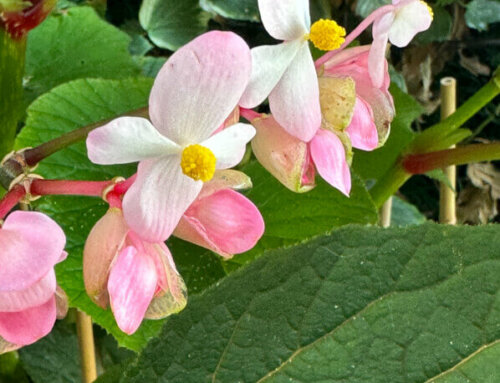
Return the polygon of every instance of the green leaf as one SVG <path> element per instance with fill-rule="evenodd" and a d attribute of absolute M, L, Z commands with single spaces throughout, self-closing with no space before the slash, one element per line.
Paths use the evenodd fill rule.
<path fill-rule="evenodd" d="M 350 226 L 298 246 L 271 252 L 232 274 L 204 293 L 193 298 L 185 311 L 168 321 L 159 338 L 153 340 L 122 376 L 120 383 L 149 382 L 229 382 L 303 382 L 375 383 L 400 382 L 425 383 L 453 368 L 460 370 L 459 363 L 469 364 L 466 359 L 483 347 L 500 339 L 500 278 L 500 227 L 496 225 L 477 227 L 458 227 L 427 224 L 403 229 Z M 476 360 L 476 368 L 481 367 L 492 373 L 489 382 L 499 382 L 498 367 L 486 365 L 495 361 L 482 352 L 483 358 Z"/>
<path fill-rule="evenodd" d="M 28 102 L 58 85 L 75 79 L 88 77 L 99 78 L 117 79 L 139 74 L 139 68 L 132 59 L 128 51 L 130 40 L 128 35 L 101 19 L 91 7 L 73 7 L 50 16 L 38 27 L 29 33 L 26 57 L 25 84 L 25 95 Z"/>
<path fill-rule="evenodd" d="M 467 24 L 470 28 L 476 29 L 481 31 L 483 30 L 487 30 L 489 24 L 495 23 L 500 21 L 500 1 L 496 0 L 473 0 L 467 5 L 467 9 L 465 13 L 465 20 Z"/>
<path fill-rule="evenodd" d="M 366 152 L 355 150 L 355 154 L 353 160 L 353 168 L 364 180 L 377 180 L 391 167 L 408 144 L 412 141 L 414 134 L 411 128 L 411 124 L 423 111 L 422 106 L 409 95 L 400 90 L 396 85 L 391 84 L 390 91 L 393 96 L 396 110 L 396 115 L 391 125 L 391 131 L 388 139 L 384 146 L 372 152 Z"/>
<path fill-rule="evenodd" d="M 327 19 L 332 19 L 332 3 L 328 0 L 310 0 L 310 6 L 311 24 L 318 20 L 322 18 Z"/>
<path fill-rule="evenodd" d="M 453 191 L 455 191 L 455 190 L 450 180 L 447 175 L 446 175 L 442 169 L 435 169 L 425 173 L 425 175 L 432 179 L 436 180 L 444 184 Z"/>
<path fill-rule="evenodd" d="M 327 233 L 341 226 L 352 223 L 368 224 L 377 222 L 378 214 L 369 194 L 358 176 L 353 175 L 353 182 L 350 199 L 346 197 L 340 192 L 325 182 L 318 176 L 316 177 L 317 187 L 310 192 L 299 194 L 289 191 L 277 181 L 257 162 L 253 162 L 240 169 L 251 177 L 254 186 L 246 194 L 258 207 L 264 218 L 266 226 L 264 235 L 254 248 L 248 252 L 234 257 L 230 262 L 225 262 L 225 266 L 236 263 L 243 264 L 259 256 L 266 250 L 284 247 L 299 243 L 312 237 Z"/>
<path fill-rule="evenodd" d="M 58 322 L 52 330 L 50 334 L 33 344 L 23 348 L 19 351 L 22 364 L 32 380 L 36 383 L 47 383 L 45 382 L 58 383 L 77 382 L 81 381 L 81 372 L 78 343 L 77 337 L 75 331 L 68 325 L 62 322 Z"/>
<path fill-rule="evenodd" d="M 364 18 L 366 17 L 372 12 L 378 8 L 385 5 L 390 4 L 391 4 L 391 0 L 358 0 L 356 6 L 356 14 Z"/>
<path fill-rule="evenodd" d="M 201 6 L 208 11 L 218 14 L 226 18 L 239 20 L 260 21 L 260 17 L 258 7 L 257 0 L 200 0 Z"/>
<path fill-rule="evenodd" d="M 26 125 L 19 135 L 16 144 L 17 148 L 36 145 L 45 142 L 73 129 L 116 116 L 147 105 L 152 79 L 100 80 L 80 79 L 60 86 L 39 98 L 29 107 Z M 56 269 L 58 282 L 68 295 L 71 306 L 75 306 L 91 315 L 94 321 L 113 334 L 121 346 L 137 350 L 141 349 L 152 336 L 156 334 L 162 324 L 158 321 L 145 321 L 139 330 L 132 336 L 127 336 L 118 329 L 110 310 L 103 310 L 90 301 L 84 290 L 82 274 L 82 249 L 87 236 L 93 225 L 106 211 L 106 204 L 98 198 L 59 196 L 42 198 L 37 207 L 48 214 L 61 225 L 67 236 L 67 250 L 69 254 L 67 260 L 57 265 Z M 85 142 L 64 149 L 41 162 L 36 172 L 46 178 L 92 180 L 110 179 L 118 175 L 127 176 L 135 172 L 135 166 L 97 166 L 87 160 Z"/>
<path fill-rule="evenodd" d="M 141 56 L 135 56 L 134 59 L 142 69 L 142 74 L 143 76 L 155 78 L 161 68 L 165 63 L 167 59 L 163 57 Z"/>
<path fill-rule="evenodd" d="M 139 13 L 139 19 L 142 26 L 148 33 L 149 37 L 157 46 L 171 50 L 177 49 L 205 31 L 208 25 L 209 15 L 200 8 L 198 0 L 144 0 Z"/>
<path fill-rule="evenodd" d="M 407 202 L 396 196 L 392 196 L 391 222 L 391 226 L 399 226 L 418 225 L 422 224 L 426 222 L 426 217 L 413 205 Z"/>

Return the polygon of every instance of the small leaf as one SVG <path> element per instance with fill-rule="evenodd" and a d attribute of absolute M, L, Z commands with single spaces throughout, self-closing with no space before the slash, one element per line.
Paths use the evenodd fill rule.
<path fill-rule="evenodd" d="M 418 225 L 422 224 L 426 222 L 426 217 L 413 205 L 407 202 L 396 196 L 392 196 L 391 226 L 399 226 Z"/>
<path fill-rule="evenodd" d="M 200 8 L 198 0 L 144 0 L 139 13 L 139 20 L 143 28 L 147 31 L 150 38 L 157 46 L 174 51 L 205 31 L 208 25 L 209 15 Z"/>
<path fill-rule="evenodd" d="M 470 28 L 476 29 L 482 31 L 487 29 L 489 24 L 495 23 L 500 21 L 500 2 L 497 0 L 473 0 L 467 5 L 467 9 L 465 15 L 465 20 L 467 24 Z"/>

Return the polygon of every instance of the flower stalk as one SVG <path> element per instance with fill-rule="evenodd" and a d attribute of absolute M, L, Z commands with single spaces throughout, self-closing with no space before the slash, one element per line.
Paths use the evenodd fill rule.
<path fill-rule="evenodd" d="M 0 220 L 4 218 L 9 212 L 13 208 L 18 204 L 21 199 L 25 196 L 26 192 L 23 186 L 19 185 L 16 185 L 8 192 L 5 195 L 0 201 Z"/>

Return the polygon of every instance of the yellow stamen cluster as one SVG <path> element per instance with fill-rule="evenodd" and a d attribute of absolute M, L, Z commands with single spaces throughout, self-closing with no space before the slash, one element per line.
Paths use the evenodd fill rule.
<path fill-rule="evenodd" d="M 428 10 L 430 15 L 431 15 L 431 19 L 435 18 L 434 17 L 434 13 L 432 9 L 425 1 L 421 0 L 419 1 L 426 6 Z"/>
<path fill-rule="evenodd" d="M 211 180 L 215 172 L 216 158 L 211 150 L 201 145 L 196 144 L 185 147 L 182 153 L 181 167 L 184 174 L 196 180 L 200 180 L 205 182 Z"/>
<path fill-rule="evenodd" d="M 317 48 L 321 50 L 328 51 L 334 50 L 339 48 L 345 40 L 346 30 L 342 27 L 338 25 L 335 21 L 331 20 L 320 19 L 314 23 L 311 27 L 310 32 L 308 38 Z"/>

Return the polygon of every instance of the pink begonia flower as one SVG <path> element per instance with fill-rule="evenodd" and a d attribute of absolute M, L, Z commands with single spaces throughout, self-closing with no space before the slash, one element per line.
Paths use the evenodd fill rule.
<path fill-rule="evenodd" d="M 257 130 L 257 134 L 252 141 L 252 148 L 259 162 L 285 186 L 294 192 L 305 192 L 315 187 L 315 171 L 317 171 L 324 180 L 347 196 L 349 196 L 351 185 L 351 179 L 348 161 L 349 153 L 346 153 L 346 142 L 342 138 L 343 132 L 335 133 L 326 129 L 320 129 L 309 143 L 303 141 L 291 135 L 280 126 L 272 116 L 249 111 L 246 113 L 242 113 L 244 117 L 250 120 Z"/>
<path fill-rule="evenodd" d="M 279 40 L 285 40 L 281 44 L 269 46 L 260 46 L 252 49 L 252 74 L 250 82 L 240 102 L 241 107 L 252 109 L 261 103 L 268 97 L 271 111 L 274 117 L 285 130 L 292 135 L 306 142 L 312 139 L 321 125 L 321 113 L 319 101 L 319 92 L 316 72 L 308 43 L 309 39 L 321 49 L 329 50 L 338 48 L 342 43 L 346 31 L 331 20 L 320 20 L 310 27 L 309 0 L 259 0 L 258 4 L 263 25 L 271 36 Z"/>
<path fill-rule="evenodd" d="M 384 61 L 386 49 L 388 41 L 399 48 L 407 46 L 417 33 L 427 30 L 430 26 L 433 19 L 433 11 L 424 1 L 418 0 L 392 0 L 392 7 L 388 8 L 386 12 L 374 21 L 372 28 L 373 41 L 369 54 L 368 65 L 373 83 L 375 87 L 381 87 L 384 81 Z"/>
<path fill-rule="evenodd" d="M 227 259 L 231 258 L 235 254 L 242 253 L 253 248 L 264 232 L 264 221 L 258 209 L 249 199 L 232 189 L 247 189 L 252 186 L 250 178 L 241 172 L 233 170 L 217 171 L 212 180 L 206 183 L 199 196 L 185 213 L 174 231 L 173 235 L 211 250 Z"/>
<path fill-rule="evenodd" d="M 51 219 L 42 213 L 23 211 L 15 211 L 8 216 L 0 229 L 0 353 L 10 351 L 35 342 L 49 333 L 53 327 L 56 317 L 64 316 L 67 309 L 67 299 L 63 291 L 57 286 L 54 265 L 65 259 L 67 254 L 64 250 L 66 239 L 62 229 Z"/>
<path fill-rule="evenodd" d="M 333 54 L 330 59 L 322 64 L 318 69 L 320 79 L 325 78 L 343 79 L 348 78 L 354 80 L 356 99 L 353 114 L 349 125 L 345 131 L 348 135 L 354 148 L 370 151 L 384 144 L 390 132 L 390 126 L 395 114 L 395 110 L 392 96 L 389 91 L 390 80 L 387 62 L 383 57 L 383 82 L 378 88 L 372 84 L 368 67 L 368 61 L 370 45 L 345 49 Z"/>
<path fill-rule="evenodd" d="M 125 218 L 132 230 L 151 243 L 162 242 L 171 235 L 185 211 L 197 197 L 203 186 L 203 182 L 211 179 L 216 169 L 227 169 L 241 162 L 247 144 L 254 136 L 255 130 L 251 125 L 239 123 L 213 134 L 236 107 L 250 78 L 251 66 L 250 50 L 244 41 L 234 33 L 213 31 L 200 36 L 174 53 L 161 70 L 154 83 L 149 100 L 149 111 L 152 124 L 147 119 L 127 117 L 118 118 L 88 134 L 87 145 L 89 158 L 96 164 L 117 164 L 139 161 L 137 179 L 124 196 L 123 207 Z"/>
<path fill-rule="evenodd" d="M 135 332 L 144 318 L 151 319 L 159 319 L 180 311 L 185 307 L 187 300 L 186 287 L 176 268 L 170 252 L 163 242 L 152 243 L 141 239 L 127 224 L 119 207 L 111 207 L 108 211 L 96 224 L 91 231 L 84 247 L 83 272 L 86 291 L 92 300 L 102 308 L 106 308 L 110 303 L 113 314 L 120 329 L 127 334 L 131 334 Z"/>

